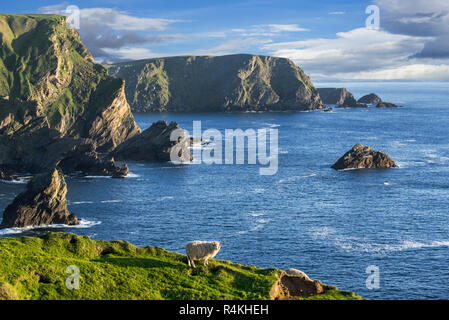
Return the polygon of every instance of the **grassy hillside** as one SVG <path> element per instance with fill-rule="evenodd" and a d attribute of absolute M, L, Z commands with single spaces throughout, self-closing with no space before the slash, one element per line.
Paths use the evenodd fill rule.
<path fill-rule="evenodd" d="M 161 248 L 151 247 L 141 248 L 122 241 L 95 241 L 88 238 L 71 234 L 51 233 L 41 237 L 0 238 L 0 299 L 234 299 L 269 299 L 273 285 L 277 282 L 281 271 L 276 269 L 262 269 L 252 266 L 245 266 L 221 260 L 211 260 L 208 267 L 201 266 L 196 271 L 187 267 L 184 255 L 167 251 Z M 76 265 L 80 270 L 80 290 L 71 290 L 66 289 L 65 282 L 69 274 L 64 273 L 69 265 Z M 310 299 L 361 299 L 350 292 L 340 291 L 333 287 L 328 286 L 325 293 Z"/>
<path fill-rule="evenodd" d="M 257 110 L 306 110 L 319 108 L 321 104 L 318 94 L 308 76 L 290 60 L 283 58 L 244 54 L 222 56 L 187 56 L 160 58 L 121 63 L 115 65 L 107 66 L 110 74 L 126 80 L 126 95 L 132 109 L 136 111 L 234 111 Z"/>

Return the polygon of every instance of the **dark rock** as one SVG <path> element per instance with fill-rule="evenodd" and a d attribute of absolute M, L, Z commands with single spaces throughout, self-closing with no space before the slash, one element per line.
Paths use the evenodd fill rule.
<path fill-rule="evenodd" d="M 114 158 L 108 155 L 101 156 L 96 152 L 96 148 L 94 143 L 85 140 L 84 143 L 75 144 L 72 149 L 64 154 L 62 159 L 56 163 L 65 173 L 80 172 L 87 175 L 94 175 L 118 177 L 124 177 L 130 172 L 126 164 L 121 167 L 118 167 L 115 162 Z"/>
<path fill-rule="evenodd" d="M 170 139 L 171 135 L 174 130 L 180 129 L 176 122 L 171 122 L 168 126 L 166 121 L 159 121 L 154 123 L 153 123 L 151 127 L 144 131 L 139 135 L 132 138 L 119 145 L 113 152 L 113 156 L 120 160 L 149 161 L 165 162 L 171 160 L 170 156 L 172 149 L 176 144 L 181 143 L 182 147 L 178 154 L 182 159 L 183 162 L 187 162 L 193 159 L 192 158 L 189 147 L 190 147 L 190 139 L 185 134 L 178 139 L 178 141 L 171 141 Z"/>
<path fill-rule="evenodd" d="M 0 166 L 0 179 L 3 180 L 10 181 L 14 180 L 14 176 L 13 178 L 14 172 L 12 171 L 8 168 L 4 166 Z"/>
<path fill-rule="evenodd" d="M 368 108 L 368 105 L 367 104 L 355 103 L 356 104 L 352 103 L 350 104 L 338 105 L 337 108 Z"/>
<path fill-rule="evenodd" d="M 401 106 L 398 106 L 392 103 L 385 102 L 381 102 L 376 105 L 376 108 L 398 108 Z"/>
<path fill-rule="evenodd" d="M 358 103 L 369 104 L 377 104 L 382 102 L 381 98 L 377 95 L 375 93 L 371 93 L 371 94 L 366 95 L 362 97 L 357 101 Z"/>
<path fill-rule="evenodd" d="M 353 168 L 389 168 L 398 167 L 395 163 L 385 152 L 381 151 L 376 151 L 370 147 L 359 144 L 357 144 L 336 162 L 331 168 L 338 170 Z"/>
<path fill-rule="evenodd" d="M 66 193 L 67 195 L 67 185 L 64 179 L 62 172 L 57 169 L 53 169 L 52 171 L 35 176 L 28 184 L 25 191 L 19 194 L 9 206 L 5 210 L 3 214 L 3 220 L 0 226 L 1 228 L 38 226 L 56 224 L 77 225 L 79 222 L 75 215 L 70 213 L 67 208 Z"/>

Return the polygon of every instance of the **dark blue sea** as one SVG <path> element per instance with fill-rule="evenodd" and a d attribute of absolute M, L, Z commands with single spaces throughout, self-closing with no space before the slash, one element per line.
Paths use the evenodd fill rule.
<path fill-rule="evenodd" d="M 375 91 L 383 100 L 405 106 L 398 109 L 335 109 L 331 112 L 212 114 L 135 114 L 136 120 L 143 130 L 158 120 L 176 121 L 190 131 L 194 120 L 201 120 L 203 129 L 213 128 L 220 129 L 275 128 L 279 130 L 279 170 L 275 176 L 259 176 L 259 165 L 189 165 L 128 163 L 132 174 L 126 180 L 94 177 L 67 179 L 69 187 L 68 197 L 70 210 L 87 222 L 80 227 L 61 230 L 106 240 L 122 239 L 140 246 L 152 245 L 183 253 L 185 244 L 192 240 L 219 240 L 223 246 L 217 258 L 263 267 L 294 268 L 303 270 L 312 278 L 373 299 L 449 299 L 449 83 L 316 83 L 317 87 L 346 87 L 358 97 Z M 387 152 L 399 165 L 400 169 L 334 171 L 329 167 L 356 143 L 362 143 Z M 4 209 L 26 184 L 0 182 L 0 210 Z M 367 266 L 378 266 L 380 271 L 380 289 L 366 289 Z M 1 235 L 9 236 L 18 230 L 5 230 Z"/>

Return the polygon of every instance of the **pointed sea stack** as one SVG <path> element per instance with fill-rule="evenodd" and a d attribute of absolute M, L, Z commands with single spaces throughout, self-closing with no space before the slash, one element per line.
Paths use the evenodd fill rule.
<path fill-rule="evenodd" d="M 80 223 L 75 215 L 70 213 L 67 208 L 66 193 L 67 195 L 67 185 L 64 179 L 62 172 L 57 169 L 53 169 L 52 171 L 35 176 L 28 184 L 25 191 L 18 195 L 10 205 L 4 211 L 2 223 L 0 227 L 5 228 L 17 227 L 21 228 L 54 224 L 77 225 Z"/>

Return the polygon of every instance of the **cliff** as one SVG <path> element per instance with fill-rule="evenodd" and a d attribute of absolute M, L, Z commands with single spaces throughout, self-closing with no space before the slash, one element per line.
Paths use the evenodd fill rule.
<path fill-rule="evenodd" d="M 111 150 L 125 140 L 139 133 L 140 129 L 135 123 L 124 93 L 124 81 L 108 76 L 106 69 L 100 65 L 95 63 L 91 55 L 82 43 L 76 30 L 66 28 L 66 17 L 54 15 L 22 15 L 0 14 L 0 166 L 20 171 L 42 172 L 63 160 L 67 151 L 64 146 L 69 144 L 71 148 L 79 143 L 86 143 L 86 138 L 99 151 L 103 152 Z M 67 142 L 52 149 L 57 152 L 49 155 L 49 149 L 62 138 Z M 48 163 L 43 164 L 41 159 L 45 153 Z"/>
<path fill-rule="evenodd" d="M 292 290 L 301 282 L 301 278 L 293 279 L 285 276 L 286 272 L 278 269 L 263 269 L 252 266 L 246 266 L 221 260 L 211 260 L 208 267 L 200 266 L 193 270 L 186 265 L 186 256 L 155 247 L 137 247 L 125 241 L 96 241 L 85 237 L 72 234 L 51 233 L 40 237 L 0 238 L 0 299 L 85 300 L 114 300 L 118 299 L 129 300 L 210 300 L 214 299 L 237 300 L 241 299 L 254 300 L 261 300 L 290 298 L 301 299 L 302 292 Z M 307 299 L 355 300 L 361 298 L 353 293 L 339 290 L 335 287 L 322 284 L 323 293 L 311 296 Z M 80 290 L 70 290 L 66 288 L 66 280 L 69 275 L 65 271 L 70 264 L 80 268 Z M 284 296 L 288 293 L 298 294 L 298 296 Z"/>
<path fill-rule="evenodd" d="M 308 76 L 290 60 L 283 58 L 244 54 L 222 56 L 186 56 L 150 59 L 123 63 L 107 66 L 110 75 L 125 79 L 126 83 L 125 90 L 127 98 L 133 111 L 140 112 L 166 112 L 221 111 L 311 110 L 322 108 L 322 104 L 318 93 Z"/>

